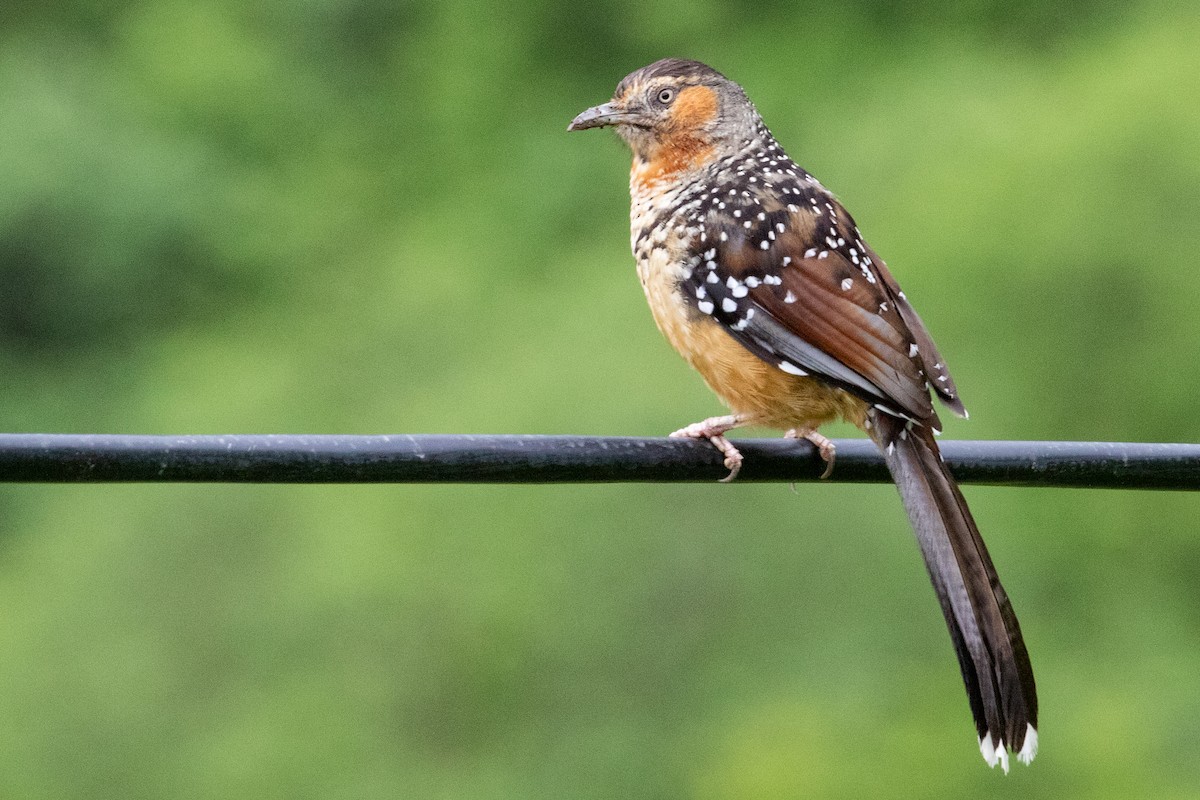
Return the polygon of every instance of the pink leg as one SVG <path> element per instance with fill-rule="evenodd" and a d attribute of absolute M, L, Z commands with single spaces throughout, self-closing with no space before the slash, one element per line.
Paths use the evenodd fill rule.
<path fill-rule="evenodd" d="M 832 473 L 836 455 L 836 447 L 833 441 L 821 434 L 814 428 L 795 428 L 785 432 L 785 437 L 795 439 L 804 438 L 811 442 L 818 450 L 822 458 L 827 464 L 825 471 L 820 475 L 820 479 L 827 479 Z"/>
<path fill-rule="evenodd" d="M 728 431 L 746 424 L 744 418 L 738 414 L 709 418 L 703 421 L 691 424 L 670 434 L 670 438 L 684 438 L 707 439 L 725 456 L 724 464 L 731 472 L 724 478 L 720 482 L 731 482 L 739 472 L 743 462 L 743 457 L 737 449 L 723 434 Z"/>

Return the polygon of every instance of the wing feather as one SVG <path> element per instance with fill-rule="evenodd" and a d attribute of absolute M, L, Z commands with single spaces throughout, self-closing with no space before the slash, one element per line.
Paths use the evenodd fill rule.
<path fill-rule="evenodd" d="M 709 221 L 721 235 L 698 248 L 685 292 L 742 344 L 767 362 L 784 363 L 844 388 L 868 401 L 918 422 L 941 428 L 929 396 L 930 387 L 958 414 L 962 411 L 957 391 L 928 332 L 885 267 L 864 244 L 846 211 L 831 201 L 827 216 L 819 209 L 773 209 L 760 215 L 760 226 L 725 224 L 717 217 Z M 838 224 L 853 231 L 850 244 L 843 233 L 835 238 Z"/>

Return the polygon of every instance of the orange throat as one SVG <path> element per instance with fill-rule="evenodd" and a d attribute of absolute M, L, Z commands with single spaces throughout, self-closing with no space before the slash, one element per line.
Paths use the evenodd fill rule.
<path fill-rule="evenodd" d="M 644 188 L 656 183 L 675 180 L 679 175 L 702 167 L 711 160 L 714 149 L 712 145 L 690 136 L 675 136 L 661 144 L 654 155 L 646 161 L 639 157 L 634 158 L 631 170 L 631 182 L 635 187 Z"/>

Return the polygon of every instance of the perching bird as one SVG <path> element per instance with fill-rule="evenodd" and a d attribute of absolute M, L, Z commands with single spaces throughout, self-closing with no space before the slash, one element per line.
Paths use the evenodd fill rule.
<path fill-rule="evenodd" d="M 584 111 L 571 122 L 569 131 L 611 126 L 631 148 L 631 239 L 639 276 L 658 328 L 733 412 L 684 427 L 671 435 L 707 439 L 723 453 L 732 480 L 744 459 L 723 434 L 743 425 L 776 427 L 814 442 L 831 468 L 835 450 L 817 427 L 840 417 L 863 429 L 881 449 L 910 519 L 953 640 L 986 763 L 1008 770 L 1010 751 L 1027 764 L 1037 752 L 1037 700 L 1032 670 L 1018 622 L 966 503 L 942 459 L 933 434 L 941 428 L 929 391 L 956 414 L 966 416 L 954 382 L 924 325 L 882 261 L 864 241 L 855 222 L 835 197 L 783 152 L 741 87 L 700 62 L 666 58 L 632 73 L 619 82 L 612 101 Z"/>

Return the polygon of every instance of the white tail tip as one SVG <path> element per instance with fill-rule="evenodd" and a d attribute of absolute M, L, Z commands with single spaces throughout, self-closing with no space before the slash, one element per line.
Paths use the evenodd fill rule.
<path fill-rule="evenodd" d="M 980 739 L 980 749 L 983 757 L 988 766 L 994 768 L 998 763 L 1006 775 L 1009 771 L 1009 755 L 1003 740 L 993 741 L 990 732 Z"/>
<path fill-rule="evenodd" d="M 980 748 L 982 756 L 989 767 L 995 767 L 999 761 L 995 746 L 992 741 L 990 732 L 980 739 Z"/>
<path fill-rule="evenodd" d="M 1009 752 L 1006 744 L 1001 738 L 994 741 L 990 732 L 979 740 L 981 754 L 989 767 L 1000 766 L 1004 773 L 1008 774 L 1010 766 Z M 1032 725 L 1028 725 L 1022 749 L 1016 754 L 1019 762 L 1029 765 L 1037 754 L 1038 746 L 1038 737 L 1036 729 Z"/>
<path fill-rule="evenodd" d="M 1023 746 L 1017 756 L 1019 761 L 1024 764 L 1029 765 L 1037 754 L 1038 748 L 1038 735 L 1036 729 L 1031 725 L 1027 725 L 1027 729 Z"/>

